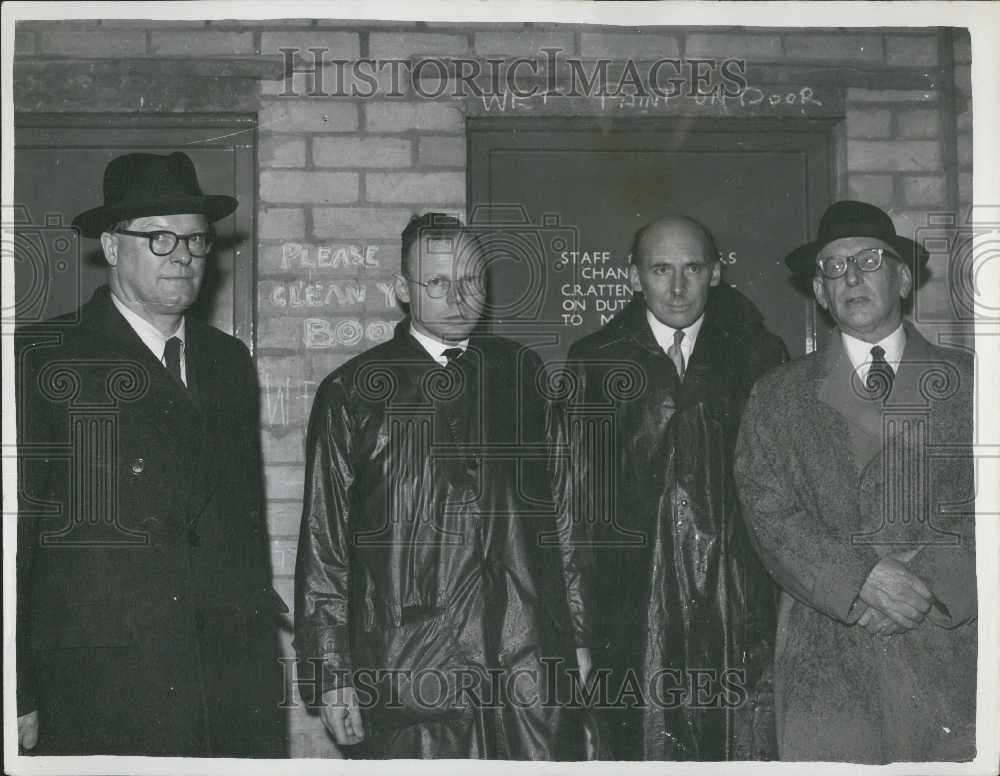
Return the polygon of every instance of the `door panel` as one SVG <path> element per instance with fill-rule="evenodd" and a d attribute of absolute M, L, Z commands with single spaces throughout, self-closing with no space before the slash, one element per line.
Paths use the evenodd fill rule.
<path fill-rule="evenodd" d="M 758 304 L 770 329 L 782 337 L 794 356 L 814 347 L 817 324 L 812 299 L 793 286 L 782 260 L 788 251 L 814 235 L 819 216 L 830 199 L 830 124 L 810 121 L 773 123 L 737 122 L 635 122 L 598 125 L 581 120 L 546 119 L 524 120 L 470 119 L 469 124 L 469 197 L 471 218 L 478 219 L 504 205 L 532 223 L 539 237 L 531 242 L 538 250 L 496 251 L 491 256 L 492 305 L 502 313 L 493 328 L 539 347 L 547 359 L 562 358 L 573 341 L 599 328 L 631 299 L 626 267 L 635 230 L 670 209 L 694 216 L 711 229 L 724 262 L 723 277 Z M 576 257 L 559 247 L 576 239 Z M 540 306 L 517 303 L 540 296 Z M 570 237 L 553 238 L 556 230 Z"/>

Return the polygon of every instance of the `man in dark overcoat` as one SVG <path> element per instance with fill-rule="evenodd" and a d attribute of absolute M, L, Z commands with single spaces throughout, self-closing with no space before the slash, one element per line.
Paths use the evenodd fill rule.
<path fill-rule="evenodd" d="M 296 644 L 304 672 L 323 681 L 320 714 L 336 741 L 351 757 L 402 758 L 552 759 L 569 755 L 557 696 L 550 689 L 562 665 L 545 665 L 562 657 L 559 625 L 568 626 L 547 464 L 546 410 L 539 394 L 539 356 L 513 341 L 476 331 L 487 305 L 486 258 L 474 235 L 456 219 L 431 213 L 412 219 L 402 233 L 402 266 L 394 290 L 410 313 L 396 327 L 393 337 L 334 370 L 319 386 L 308 425 L 304 507 L 296 569 Z"/>
<path fill-rule="evenodd" d="M 128 154 L 109 161 L 104 177 L 104 204 L 79 215 L 73 223 L 85 237 L 99 238 L 108 264 L 109 282 L 75 313 L 21 330 L 18 365 L 19 470 L 17 660 L 19 741 L 27 752 L 64 755 L 275 756 L 284 752 L 281 667 L 276 654 L 277 599 L 271 588 L 267 532 L 262 512 L 256 377 L 250 354 L 241 342 L 185 314 L 197 298 L 212 245 L 211 224 L 236 208 L 235 198 L 201 193 L 192 161 L 180 152 L 168 155 Z"/>
<path fill-rule="evenodd" d="M 563 379 L 566 387 L 559 427 L 570 451 L 559 507 L 562 523 L 575 526 L 575 546 L 567 555 L 567 586 L 580 662 L 606 725 L 607 757 L 634 760 L 725 760 L 767 756 L 767 724 L 753 725 L 761 681 L 770 658 L 776 592 L 744 535 L 730 466 L 741 410 L 754 380 L 787 357 L 783 342 L 765 328 L 761 314 L 749 299 L 721 281 L 720 259 L 710 232 L 696 220 L 680 215 L 661 218 L 637 232 L 629 265 L 634 300 L 604 328 L 574 344 Z"/>
<path fill-rule="evenodd" d="M 930 344 L 901 312 L 929 256 L 918 244 L 897 234 L 888 215 L 871 204 L 845 200 L 832 205 L 822 218 L 818 237 L 787 256 L 788 267 L 811 281 L 817 302 L 830 313 L 838 329 L 827 346 L 775 370 L 756 385 L 744 414 L 737 454 L 737 481 L 750 530 L 763 562 L 782 588 L 775 657 L 779 755 L 784 760 L 826 760 L 871 763 L 966 760 L 974 756 L 977 639 L 972 430 L 973 367 L 971 354 Z"/>

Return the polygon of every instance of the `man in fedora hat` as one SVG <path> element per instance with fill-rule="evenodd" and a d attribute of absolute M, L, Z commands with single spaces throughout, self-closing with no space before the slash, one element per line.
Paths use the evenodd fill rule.
<path fill-rule="evenodd" d="M 281 666 L 276 662 L 275 598 L 271 589 L 267 536 L 261 508 L 256 376 L 249 352 L 239 341 L 185 314 L 197 298 L 212 246 L 211 224 L 237 207 L 233 197 L 202 194 L 192 162 L 185 154 L 132 153 L 110 160 L 104 175 L 104 204 L 78 215 L 73 223 L 85 237 L 99 239 L 108 263 L 108 281 L 78 313 L 25 330 L 19 353 L 20 504 L 18 526 L 17 686 L 20 746 L 35 753 L 188 756 L 279 755 L 283 739 L 277 707 L 281 698 Z"/>
<path fill-rule="evenodd" d="M 970 759 L 975 755 L 976 593 L 971 446 L 973 367 L 970 354 L 931 345 L 902 315 L 902 305 L 929 256 L 916 242 L 897 235 L 888 214 L 867 203 L 841 200 L 830 207 L 821 220 L 818 239 L 793 251 L 785 261 L 794 272 L 810 276 L 816 301 L 831 315 L 839 331 L 826 348 L 784 365 L 757 382 L 744 413 L 737 450 L 736 475 L 745 516 L 762 561 L 783 589 L 776 639 L 775 668 L 779 755 L 783 760 L 835 760 L 870 763 Z"/>

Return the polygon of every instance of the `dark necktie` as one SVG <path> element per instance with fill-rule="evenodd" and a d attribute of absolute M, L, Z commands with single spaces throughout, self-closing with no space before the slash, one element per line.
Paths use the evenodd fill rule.
<path fill-rule="evenodd" d="M 178 337 L 171 337 L 166 341 L 164 351 L 164 358 L 165 364 L 168 370 L 181 387 L 185 386 L 182 376 L 180 359 L 182 342 Z"/>
<path fill-rule="evenodd" d="M 456 367 L 458 366 L 457 362 L 464 352 L 461 348 L 449 348 L 444 350 L 442 354 L 447 360 L 446 367 Z"/>
<path fill-rule="evenodd" d="M 892 389 L 894 377 L 894 371 L 884 358 L 885 352 L 883 348 L 877 345 L 871 348 L 872 361 L 867 375 L 866 384 L 867 390 L 876 398 L 883 398 L 889 395 Z"/>
<path fill-rule="evenodd" d="M 674 342 L 667 350 L 667 354 L 675 366 L 679 379 L 683 380 L 685 368 L 684 358 L 681 346 L 685 333 L 683 329 L 679 329 L 674 332 Z"/>

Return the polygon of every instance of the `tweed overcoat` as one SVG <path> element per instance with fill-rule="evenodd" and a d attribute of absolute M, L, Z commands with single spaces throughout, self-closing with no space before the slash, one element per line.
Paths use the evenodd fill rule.
<path fill-rule="evenodd" d="M 933 346 L 906 322 L 906 345 L 892 391 L 886 398 L 871 399 L 855 375 L 839 335 L 824 349 L 776 369 L 756 385 L 745 411 L 738 445 L 736 474 L 748 526 L 764 563 L 782 588 L 775 661 L 779 754 L 784 760 L 835 760 L 870 763 L 970 759 L 974 754 L 976 667 L 976 599 L 973 466 L 971 461 L 973 370 L 969 354 Z M 940 603 L 917 628 L 889 638 L 873 636 L 855 623 L 865 607 L 856 599 L 869 572 L 884 554 L 904 550 L 917 550 L 907 565 L 925 582 Z"/>

